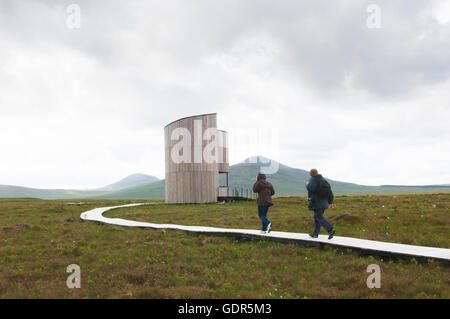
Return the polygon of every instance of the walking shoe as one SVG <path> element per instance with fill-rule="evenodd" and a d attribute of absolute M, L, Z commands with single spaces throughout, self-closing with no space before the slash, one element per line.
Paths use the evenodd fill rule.
<path fill-rule="evenodd" d="M 335 233 L 336 232 L 334 228 L 333 228 L 329 234 L 329 235 L 328 239 L 332 239 Z"/>
<path fill-rule="evenodd" d="M 269 223 L 266 230 L 266 233 L 269 233 L 271 230 L 271 225 L 273 224 Z"/>
<path fill-rule="evenodd" d="M 262 234 L 266 234 L 266 231 L 262 230 L 259 232 Z"/>
<path fill-rule="evenodd" d="M 316 235 L 312 233 L 308 235 L 313 238 L 318 238 L 318 235 Z"/>

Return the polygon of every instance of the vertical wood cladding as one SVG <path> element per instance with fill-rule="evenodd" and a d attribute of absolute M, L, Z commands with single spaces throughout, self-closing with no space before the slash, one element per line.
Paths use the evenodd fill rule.
<path fill-rule="evenodd" d="M 189 117 L 180 119 L 169 124 L 164 128 L 165 142 L 165 201 L 168 203 L 198 203 L 213 202 L 217 201 L 219 181 L 218 172 L 229 172 L 228 155 L 227 132 L 217 130 L 217 113 Z M 175 145 L 180 145 L 181 138 L 173 140 L 171 138 L 174 131 L 179 128 L 186 129 L 190 134 L 190 140 L 184 140 L 186 148 L 183 150 L 190 150 L 190 160 L 177 163 L 173 158 L 171 153 Z M 204 152 L 206 146 L 212 142 L 218 144 L 218 148 L 217 161 L 211 156 L 210 152 Z M 182 151 L 178 154 L 186 155 Z M 212 135 L 208 138 L 208 132 Z M 201 123 L 201 134 L 199 128 Z"/>

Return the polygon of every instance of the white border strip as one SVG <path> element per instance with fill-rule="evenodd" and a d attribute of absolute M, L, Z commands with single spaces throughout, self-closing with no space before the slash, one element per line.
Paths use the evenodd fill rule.
<path fill-rule="evenodd" d="M 131 227 L 145 227 L 157 229 L 169 229 L 180 230 L 199 233 L 212 233 L 234 235 L 246 235 L 249 237 L 271 238 L 316 243 L 327 244 L 355 249 L 386 253 L 390 254 L 408 256 L 413 256 L 438 259 L 450 261 L 450 249 L 392 243 L 361 239 L 336 236 L 329 240 L 327 235 L 319 235 L 319 238 L 312 238 L 307 234 L 302 233 L 280 232 L 275 231 L 268 234 L 261 234 L 260 230 L 237 229 L 197 226 L 189 226 L 170 224 L 157 224 L 145 222 L 141 222 L 117 218 L 107 218 L 103 216 L 104 212 L 117 208 L 130 207 L 149 204 L 147 203 L 139 203 L 137 204 L 131 204 L 109 207 L 97 208 L 84 212 L 80 216 L 82 220 L 91 221 L 95 221 L 115 225 Z"/>

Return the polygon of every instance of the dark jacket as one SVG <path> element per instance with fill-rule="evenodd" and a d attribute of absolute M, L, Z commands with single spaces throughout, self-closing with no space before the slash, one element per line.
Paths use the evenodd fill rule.
<path fill-rule="evenodd" d="M 253 186 L 253 192 L 258 193 L 257 205 L 260 206 L 272 206 L 273 204 L 272 198 L 271 196 L 275 194 L 274 188 L 273 187 L 271 183 L 264 179 L 255 182 Z"/>
<path fill-rule="evenodd" d="M 317 196 L 316 192 L 318 185 L 321 180 L 326 180 L 320 174 L 310 178 L 309 182 L 306 186 L 306 187 L 308 191 L 308 209 L 311 210 L 320 210 L 324 209 L 324 210 L 328 208 L 329 204 L 332 204 L 334 199 L 334 195 L 332 191 L 331 192 L 331 196 L 328 198 L 322 198 L 318 196 Z"/>

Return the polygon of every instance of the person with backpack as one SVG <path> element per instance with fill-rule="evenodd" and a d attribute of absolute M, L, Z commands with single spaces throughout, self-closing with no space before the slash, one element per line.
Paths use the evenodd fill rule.
<path fill-rule="evenodd" d="M 256 178 L 256 181 L 253 186 L 253 192 L 258 194 L 257 202 L 258 208 L 258 215 L 262 222 L 262 229 L 261 233 L 265 234 L 270 232 L 272 225 L 270 221 L 267 217 L 267 212 L 268 214 L 269 207 L 273 205 L 272 197 L 275 193 L 274 189 L 271 183 L 266 180 L 266 175 L 262 173 L 259 173 Z"/>
<path fill-rule="evenodd" d="M 332 224 L 324 217 L 324 213 L 327 208 L 333 209 L 334 207 L 333 203 L 334 195 L 332 191 L 329 183 L 318 173 L 317 169 L 310 169 L 310 179 L 307 183 L 306 187 L 308 191 L 308 209 L 314 212 L 315 229 L 309 236 L 317 239 L 322 225 L 329 234 L 328 239 L 332 239 L 335 233 L 335 230 Z"/>

